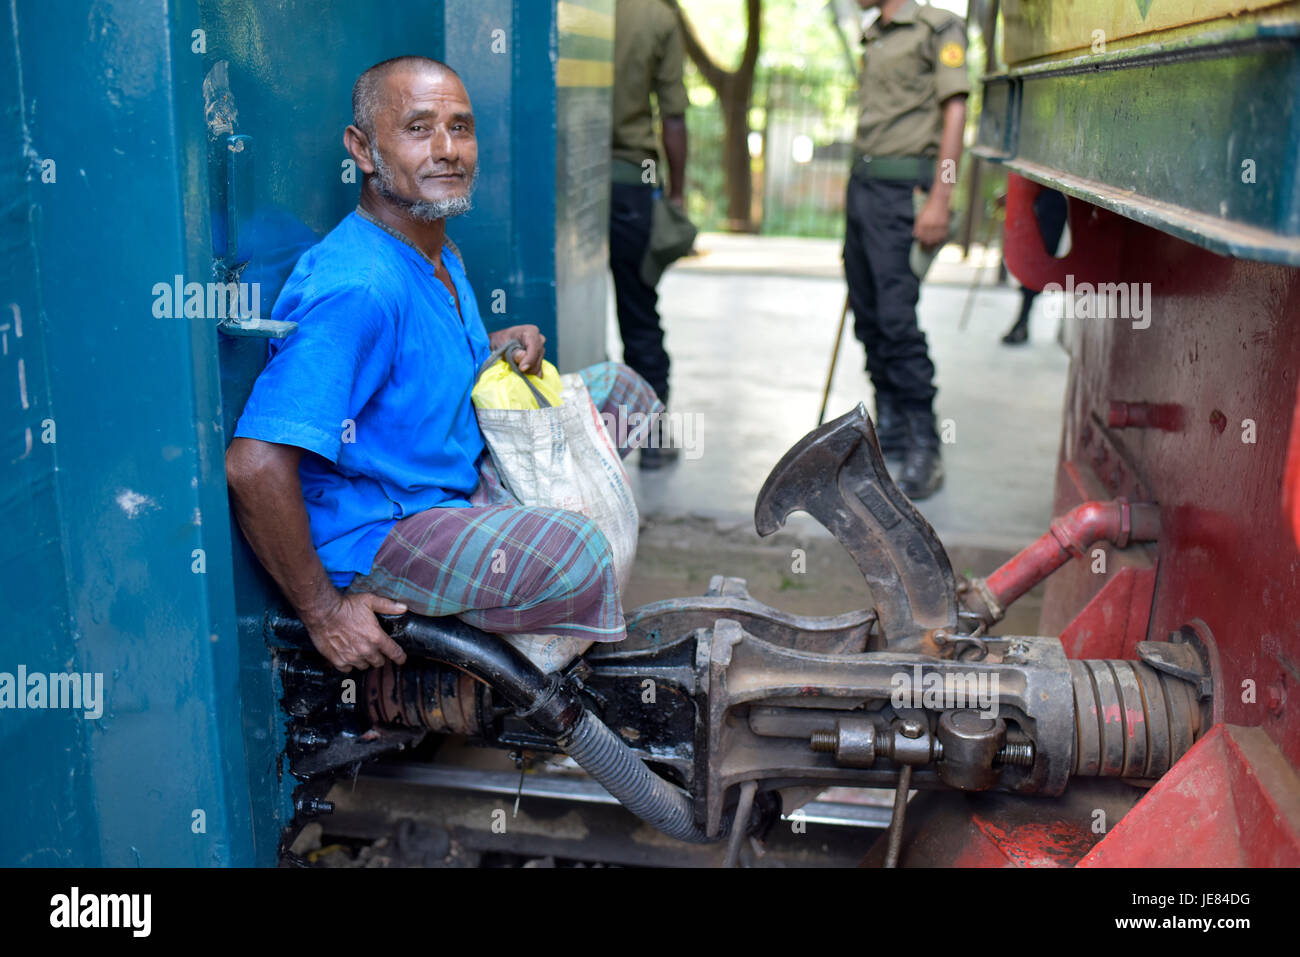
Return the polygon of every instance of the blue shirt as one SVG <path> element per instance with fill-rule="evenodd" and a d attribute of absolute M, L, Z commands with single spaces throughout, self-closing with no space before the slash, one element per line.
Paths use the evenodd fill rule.
<path fill-rule="evenodd" d="M 286 339 L 271 341 L 269 362 L 257 379 L 234 435 L 306 449 L 299 471 L 314 546 L 336 587 L 347 587 L 355 574 L 368 574 L 384 538 L 399 519 L 435 507 L 466 507 L 478 481 L 477 460 L 485 447 L 470 397 L 478 369 L 490 353 L 488 337 L 459 257 L 445 246 L 441 257 L 459 297 L 461 311 L 422 253 L 353 212 L 300 258 L 274 305 L 273 319 L 298 322 L 298 329 Z"/>

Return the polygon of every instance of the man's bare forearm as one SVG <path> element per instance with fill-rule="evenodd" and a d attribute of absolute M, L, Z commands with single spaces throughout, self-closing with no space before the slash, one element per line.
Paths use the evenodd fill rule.
<path fill-rule="evenodd" d="M 948 98 L 942 105 L 943 123 L 937 165 L 930 198 L 949 205 L 955 183 L 963 146 L 966 110 L 966 96 L 959 95 Z"/>
<path fill-rule="evenodd" d="M 307 628 L 315 648 L 340 671 L 382 666 L 386 661 L 405 662 L 405 652 L 379 627 L 376 614 L 394 615 L 407 613 L 406 605 L 369 592 L 344 594 L 334 587 L 312 544 L 309 520 L 298 474 L 301 448 L 236 437 L 227 453 L 226 466 L 232 502 L 238 523 L 262 565 L 270 573 Z"/>
<path fill-rule="evenodd" d="M 687 136 L 685 115 L 664 116 L 662 122 L 664 147 L 669 171 L 669 182 L 666 194 L 670 199 L 679 200 L 683 198 L 685 181 L 687 153 Z"/>
<path fill-rule="evenodd" d="M 237 521 L 253 550 L 305 623 L 321 620 L 339 604 L 340 594 L 331 582 L 311 541 L 310 527 L 298 473 L 302 450 L 294 447 L 235 437 L 227 454 L 227 476 Z"/>

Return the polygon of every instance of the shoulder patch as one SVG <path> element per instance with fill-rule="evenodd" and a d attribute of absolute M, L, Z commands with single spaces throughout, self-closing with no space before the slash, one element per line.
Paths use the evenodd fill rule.
<path fill-rule="evenodd" d="M 942 47 L 939 52 L 938 57 L 940 61 L 944 66 L 952 68 L 961 67 L 965 61 L 965 54 L 960 44 L 953 42 L 949 42 Z"/>

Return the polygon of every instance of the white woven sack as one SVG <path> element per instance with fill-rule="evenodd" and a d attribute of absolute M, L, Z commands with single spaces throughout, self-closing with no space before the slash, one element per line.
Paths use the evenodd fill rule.
<path fill-rule="evenodd" d="M 635 557 L 640 520 L 626 472 L 580 374 L 562 375 L 563 401 L 559 407 L 530 410 L 477 410 L 479 423 L 502 482 L 522 505 L 558 507 L 583 514 L 592 520 L 608 540 L 620 591 L 626 587 Z M 546 671 L 556 670 L 589 644 L 552 635 L 507 635 L 507 639 Z"/>

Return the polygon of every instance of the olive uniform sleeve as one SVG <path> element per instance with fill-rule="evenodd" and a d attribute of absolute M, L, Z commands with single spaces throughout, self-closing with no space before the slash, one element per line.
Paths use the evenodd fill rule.
<path fill-rule="evenodd" d="M 664 34 L 654 78 L 654 84 L 660 117 L 684 115 L 689 104 L 683 77 L 685 54 L 680 27 L 673 15 L 669 14 L 670 19 Z"/>
<path fill-rule="evenodd" d="M 970 92 L 966 58 L 967 40 L 964 22 L 953 17 L 931 33 L 931 52 L 935 75 L 936 98 L 940 104 L 953 95 L 964 95 Z"/>

